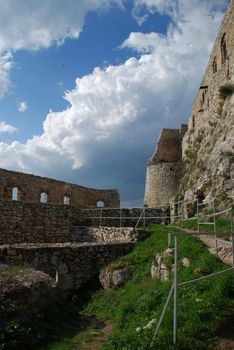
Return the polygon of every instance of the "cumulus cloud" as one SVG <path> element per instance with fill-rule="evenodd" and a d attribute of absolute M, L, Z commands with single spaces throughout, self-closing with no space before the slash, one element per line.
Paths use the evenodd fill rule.
<path fill-rule="evenodd" d="M 42 135 L 35 136 L 24 144 L 17 142 L 10 144 L 0 143 L 1 166 L 8 168 L 16 167 L 20 170 L 50 175 L 61 173 L 65 169 L 79 169 L 79 177 L 88 183 L 90 173 L 94 187 L 96 178 L 99 186 L 116 186 L 125 191 L 125 200 L 131 199 L 135 200 L 143 196 L 143 178 L 145 170 L 144 160 L 152 153 L 156 136 L 162 127 L 178 127 L 180 122 L 186 122 L 195 93 L 202 76 L 222 15 L 221 11 L 214 12 L 209 0 L 205 1 L 194 0 L 189 2 L 181 0 L 178 8 L 170 8 L 174 1 L 152 1 L 152 4 L 162 4 L 158 11 L 164 11 L 173 17 L 173 25 L 169 26 L 167 35 L 163 36 L 156 33 L 131 33 L 121 46 L 130 48 L 141 53 L 139 58 L 131 58 L 121 65 L 96 68 L 92 73 L 77 80 L 74 89 L 66 92 L 64 98 L 71 104 L 66 110 L 59 112 L 50 111 L 44 122 Z M 145 1 L 151 10 L 151 2 Z"/>
<path fill-rule="evenodd" d="M 20 113 L 24 113 L 28 108 L 27 104 L 25 104 L 27 103 L 23 101 L 19 103 L 18 110 Z"/>
<path fill-rule="evenodd" d="M 10 52 L 8 52 L 1 55 L 0 56 L 0 99 L 6 94 L 9 89 L 10 85 L 10 79 L 9 74 L 13 64 L 12 55 Z"/>
<path fill-rule="evenodd" d="M 9 88 L 10 84 L 10 70 L 12 66 L 12 53 L 20 49 L 34 51 L 47 48 L 54 44 L 59 45 L 63 44 L 66 38 L 78 38 L 84 24 L 86 14 L 90 11 L 107 11 L 110 6 L 114 4 L 118 6 L 122 6 L 122 0 L 66 0 L 42 0 L 38 1 L 26 0 L 9 0 L 5 1 L 0 1 L 0 99 L 5 95 Z"/>
<path fill-rule="evenodd" d="M 47 48 L 53 43 L 62 44 L 66 38 L 77 38 L 82 30 L 86 14 L 90 11 L 104 10 L 113 4 L 121 6 L 122 2 L 121 0 L 69 0 L 42 0 L 38 1 L 24 0 L 8 0 L 6 1 L 1 1 L 0 8 L 0 51 L 24 49 L 31 50 L 37 50 L 41 48 Z"/>
<path fill-rule="evenodd" d="M 0 133 L 12 133 L 16 131 L 17 129 L 14 127 L 5 123 L 4 121 L 0 121 Z"/>

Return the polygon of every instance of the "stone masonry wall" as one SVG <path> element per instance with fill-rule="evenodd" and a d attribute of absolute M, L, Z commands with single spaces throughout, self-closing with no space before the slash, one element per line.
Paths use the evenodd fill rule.
<path fill-rule="evenodd" d="M 13 201 L 12 202 L 8 201 L 4 202 L 0 201 L 0 244 L 26 243 L 47 242 L 66 242 L 71 240 L 70 235 L 70 230 L 72 225 L 77 223 L 80 217 L 80 208 L 76 206 L 64 206 L 42 204 L 24 203 Z"/>
<path fill-rule="evenodd" d="M 124 227 L 120 228 L 116 227 L 101 227 L 95 228 L 97 227 L 77 226 L 73 226 L 71 233 L 71 238 L 73 242 L 100 242 L 104 243 L 125 242 L 135 242 L 140 239 L 146 238 L 149 234 L 146 230 L 131 228 L 133 227 Z"/>
<path fill-rule="evenodd" d="M 231 0 L 228 7 L 212 50 L 206 71 L 192 108 L 192 112 L 189 122 L 188 131 L 183 140 L 183 162 L 185 166 L 185 174 L 183 178 L 180 190 L 181 196 L 188 200 L 194 199 L 199 192 L 208 201 L 215 197 L 217 198 L 217 205 L 222 207 L 231 204 L 234 199 L 234 129 L 233 125 L 234 117 L 234 97 L 233 92 L 225 96 L 219 92 L 220 85 L 231 84 L 234 86 L 234 0 Z"/>
<path fill-rule="evenodd" d="M 21 265 L 25 267 L 33 267 L 34 269 L 43 271 L 49 274 L 57 280 L 58 288 L 64 292 L 68 292 L 74 289 L 78 289 L 98 273 L 102 267 L 109 263 L 118 257 L 127 253 L 132 249 L 133 245 L 132 243 L 99 244 L 81 244 L 62 243 L 58 244 L 32 244 L 22 245 L 0 246 L 0 262 L 16 265 Z"/>
<path fill-rule="evenodd" d="M 115 241 L 133 241 L 139 233 L 139 231 L 135 232 L 133 228 L 129 227 L 124 228 L 125 225 L 135 227 L 140 215 L 142 214 L 142 208 L 130 209 L 95 209 L 83 210 L 77 206 L 39 204 L 29 203 L 23 203 L 15 201 L 0 201 L 0 244 L 35 243 L 62 243 L 76 241 L 79 236 L 78 242 L 91 241 L 96 241 L 109 242 L 113 239 Z M 152 219 L 151 216 L 158 217 L 164 215 L 160 209 L 146 209 L 145 218 L 140 219 L 138 227 L 142 227 L 152 223 L 160 223 L 162 219 Z M 111 227 L 100 227 L 100 217 L 101 210 L 104 212 L 101 224 Z M 121 228 L 119 228 L 120 224 L 119 214 L 121 210 L 122 213 Z M 87 226 L 83 228 L 83 234 L 75 234 L 81 230 L 84 224 Z M 88 226 L 98 226 L 96 229 Z M 109 219 L 110 216 L 117 219 Z M 94 215 L 97 219 L 92 218 Z"/>
<path fill-rule="evenodd" d="M 162 163 L 153 164 L 149 164 L 147 168 L 147 176 L 146 174 L 147 181 L 147 185 L 145 191 L 145 196 L 144 205 L 150 207 L 165 206 L 169 204 L 169 200 L 174 196 L 178 188 L 180 182 L 181 174 L 181 162 L 166 163 L 162 162 Z"/>
<path fill-rule="evenodd" d="M 163 129 L 160 134 L 156 149 L 154 153 L 147 163 L 146 180 L 144 202 L 144 206 L 149 207 L 155 207 L 166 206 L 169 204 L 170 200 L 175 194 L 178 188 L 180 182 L 181 174 L 182 146 L 182 139 L 187 129 L 187 125 L 181 125 L 181 129 Z"/>
<path fill-rule="evenodd" d="M 89 188 L 43 177 L 13 171 L 9 171 L 4 169 L 0 169 L 0 200 L 12 200 L 12 196 L 13 188 L 17 188 L 17 200 L 21 202 L 40 203 L 40 198 L 42 193 L 46 194 L 48 204 L 58 204 L 62 205 L 64 204 L 79 205 L 85 207 L 96 207 L 98 201 L 102 201 L 106 207 L 119 207 L 120 203 L 119 195 L 117 190 L 101 190 Z"/>

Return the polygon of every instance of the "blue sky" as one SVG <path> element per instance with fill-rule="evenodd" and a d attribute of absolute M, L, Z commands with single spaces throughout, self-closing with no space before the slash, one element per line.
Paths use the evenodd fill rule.
<path fill-rule="evenodd" d="M 92 187 L 119 189 L 123 205 L 138 205 L 143 202 L 146 161 L 153 152 L 159 132 L 162 127 L 178 127 L 188 119 L 194 97 L 206 65 L 227 1 L 217 0 L 122 0 L 58 0 L 24 1 L 16 0 L 0 1 L 0 145 L 1 167 L 51 177 Z"/>

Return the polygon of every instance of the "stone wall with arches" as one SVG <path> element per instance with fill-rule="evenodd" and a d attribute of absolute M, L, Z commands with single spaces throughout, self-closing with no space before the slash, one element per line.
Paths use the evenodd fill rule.
<path fill-rule="evenodd" d="M 93 189 L 78 185 L 43 177 L 2 169 L 0 169 L 0 200 L 6 201 L 10 201 L 12 200 L 27 203 L 40 203 L 56 205 L 77 205 L 83 207 L 96 207 L 98 203 L 103 202 L 102 206 L 109 207 L 120 207 L 120 200 L 118 191 L 110 189 L 105 190 Z"/>
<path fill-rule="evenodd" d="M 99 273 L 101 268 L 115 259 L 119 256 L 126 254 L 131 251 L 134 243 L 126 242 L 124 243 L 93 243 L 86 244 L 68 243 L 46 244 L 30 244 L 26 245 L 22 244 L 18 244 L 9 246 L 0 246 L 0 263 L 6 263 L 10 265 L 20 265 L 26 267 L 31 267 L 37 270 L 40 270 L 48 274 L 55 279 L 58 287 L 63 293 L 68 293 L 81 287 L 93 277 Z"/>

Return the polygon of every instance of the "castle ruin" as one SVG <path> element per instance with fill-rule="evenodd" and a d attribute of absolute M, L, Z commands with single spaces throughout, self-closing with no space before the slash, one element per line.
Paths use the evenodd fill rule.
<path fill-rule="evenodd" d="M 149 207 L 162 207 L 167 205 L 169 201 L 175 194 L 179 186 L 182 173 L 182 139 L 187 129 L 187 125 L 181 125 L 181 129 L 163 129 L 160 134 L 156 149 L 154 153 L 147 163 L 146 185 L 145 189 L 144 206 Z"/>
<path fill-rule="evenodd" d="M 171 199 L 177 194 L 177 198 L 188 200 L 192 200 L 199 196 L 209 201 L 216 197 L 218 206 L 223 203 L 232 203 L 234 199 L 234 85 L 234 0 L 230 0 L 229 4 L 211 53 L 204 77 L 202 81 L 192 108 L 192 113 L 189 119 L 187 133 L 184 125 L 181 130 L 171 129 L 163 129 L 161 133 L 156 151 L 147 163 L 147 169 L 145 191 L 144 205 L 151 207 L 168 205 Z"/>

